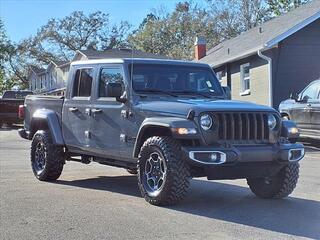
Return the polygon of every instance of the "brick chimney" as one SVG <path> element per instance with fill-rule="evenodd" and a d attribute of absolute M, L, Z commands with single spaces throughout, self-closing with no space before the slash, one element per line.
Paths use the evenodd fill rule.
<path fill-rule="evenodd" d="M 198 38 L 197 36 L 194 44 L 195 48 L 195 60 L 198 60 L 206 56 L 206 41 L 204 37 L 200 37 L 200 35 Z"/>

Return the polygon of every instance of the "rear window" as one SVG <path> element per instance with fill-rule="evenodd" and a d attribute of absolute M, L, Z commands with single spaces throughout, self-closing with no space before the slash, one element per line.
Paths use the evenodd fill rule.
<path fill-rule="evenodd" d="M 91 68 L 84 68 L 82 69 L 78 69 L 76 72 L 74 80 L 73 91 L 73 97 L 89 97 L 91 94 L 92 85 L 93 77 L 93 69 Z"/>

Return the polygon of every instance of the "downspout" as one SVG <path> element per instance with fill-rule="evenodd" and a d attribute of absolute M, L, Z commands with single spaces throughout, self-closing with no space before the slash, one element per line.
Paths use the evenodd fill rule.
<path fill-rule="evenodd" d="M 272 69 L 272 58 L 268 57 L 265 55 L 263 55 L 261 51 L 264 49 L 261 49 L 257 51 L 258 56 L 267 61 L 268 63 L 269 82 L 269 106 L 273 107 L 273 86 Z"/>

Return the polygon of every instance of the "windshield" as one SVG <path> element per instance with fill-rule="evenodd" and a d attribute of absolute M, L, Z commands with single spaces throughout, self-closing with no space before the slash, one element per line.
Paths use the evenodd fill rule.
<path fill-rule="evenodd" d="M 198 67 L 182 65 L 152 64 L 133 64 L 133 74 L 132 81 L 133 88 L 136 92 L 169 93 L 205 96 L 215 95 L 213 96 L 223 95 L 219 82 L 211 69 L 207 67 Z M 129 71 L 131 74 L 131 65 L 129 65 Z"/>
<path fill-rule="evenodd" d="M 5 97 L 5 99 L 9 98 L 16 99 L 24 99 L 27 95 L 31 95 L 34 94 L 30 91 L 6 91 L 3 96 L 2 98 L 4 99 Z"/>

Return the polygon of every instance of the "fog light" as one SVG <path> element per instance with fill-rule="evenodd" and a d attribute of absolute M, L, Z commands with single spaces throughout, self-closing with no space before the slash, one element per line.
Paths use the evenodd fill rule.
<path fill-rule="evenodd" d="M 298 161 L 302 159 L 304 155 L 304 150 L 303 148 L 301 149 L 290 149 L 288 152 L 288 160 L 291 161 Z"/>
<path fill-rule="evenodd" d="M 211 153 L 210 157 L 211 161 L 216 161 L 218 159 L 218 155 L 215 153 Z"/>
<path fill-rule="evenodd" d="M 222 152 L 218 151 L 190 151 L 189 154 L 189 158 L 197 162 L 199 162 L 203 164 L 210 164 L 214 165 L 218 164 L 222 164 L 226 162 L 226 154 Z"/>

